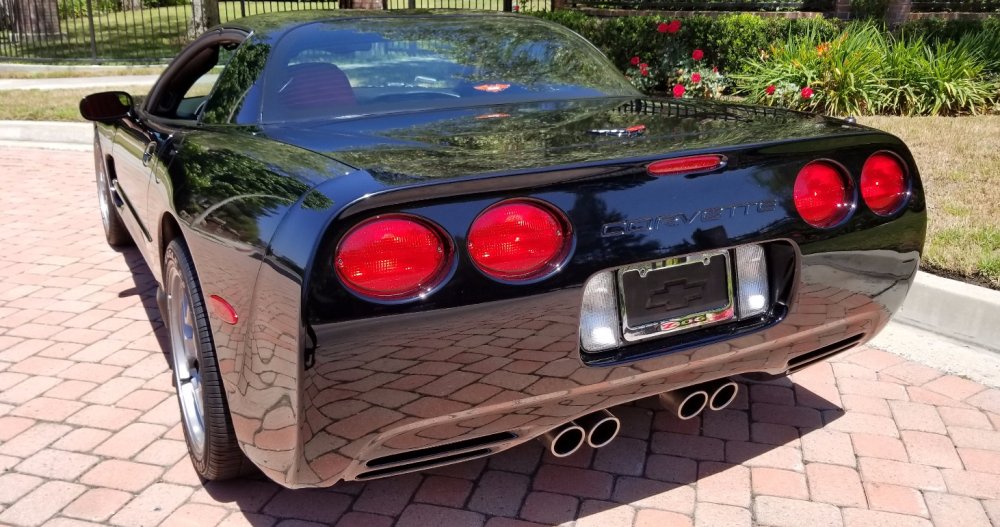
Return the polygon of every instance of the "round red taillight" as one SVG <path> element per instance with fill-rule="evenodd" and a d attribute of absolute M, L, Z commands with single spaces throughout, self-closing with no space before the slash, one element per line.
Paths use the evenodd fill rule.
<path fill-rule="evenodd" d="M 887 216 L 897 212 L 909 196 L 909 186 L 906 170 L 901 160 L 893 154 L 886 152 L 877 152 L 868 158 L 863 167 L 861 175 L 860 186 L 862 197 L 870 209 L 878 215 Z"/>
<path fill-rule="evenodd" d="M 442 234 L 441 230 L 421 220 L 406 216 L 382 216 L 363 222 L 354 227 L 344 236 L 336 250 L 335 265 L 337 274 L 347 288 L 362 296 L 387 300 L 411 298 L 434 287 L 445 274 L 451 254 L 451 245 Z"/>
<path fill-rule="evenodd" d="M 795 207 L 803 219 L 812 226 L 823 228 L 831 227 L 841 222 L 849 213 L 853 205 L 852 190 L 847 177 L 839 167 L 831 163 L 823 161 L 815 161 L 806 165 L 799 173 L 795 181 L 793 194 Z"/>
<path fill-rule="evenodd" d="M 559 264 L 566 254 L 570 238 L 568 223 L 552 208 L 528 200 L 513 200 L 502 202 L 487 209 L 473 223 L 470 229 L 467 242 L 469 254 L 475 265 L 484 273 L 493 278 L 509 281 L 530 280 L 545 274 Z"/>

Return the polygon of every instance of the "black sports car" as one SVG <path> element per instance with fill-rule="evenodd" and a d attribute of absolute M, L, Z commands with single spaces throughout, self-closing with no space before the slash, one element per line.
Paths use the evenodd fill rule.
<path fill-rule="evenodd" d="M 96 123 L 94 148 L 101 216 L 111 245 L 136 244 L 158 281 L 186 437 L 197 473 L 210 480 L 235 476 L 253 464 L 285 486 L 321 486 L 393 475 L 485 456 L 540 437 L 555 456 L 607 445 L 620 426 L 608 407 L 654 395 L 684 419 L 725 407 L 737 394 L 736 375 L 782 375 L 872 339 L 901 304 L 917 268 L 925 232 L 925 201 L 914 160 L 900 139 L 850 122 L 781 110 L 641 96 L 593 46 L 567 29 L 529 17 L 498 14 L 342 11 L 247 17 L 210 31 L 180 53 L 143 101 L 120 92 L 95 93 L 81 101 L 81 114 Z"/>

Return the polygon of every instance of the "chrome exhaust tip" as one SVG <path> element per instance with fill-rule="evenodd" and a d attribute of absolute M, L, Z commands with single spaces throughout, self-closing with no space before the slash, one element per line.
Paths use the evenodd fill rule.
<path fill-rule="evenodd" d="M 602 410 L 588 415 L 574 421 L 587 431 L 586 439 L 586 443 L 593 448 L 600 448 L 609 444 L 617 437 L 621 427 L 620 421 L 617 417 L 607 410 Z"/>
<path fill-rule="evenodd" d="M 711 394 L 708 405 L 711 410 L 721 410 L 729 406 L 737 397 L 739 389 L 739 385 L 733 381 L 723 380 L 718 385 Z"/>
<path fill-rule="evenodd" d="M 693 389 L 682 389 L 659 394 L 659 399 L 662 406 L 666 409 L 675 413 L 677 417 L 683 420 L 688 420 L 694 418 L 702 412 L 709 402 L 709 395 L 705 390 L 698 388 Z"/>
<path fill-rule="evenodd" d="M 583 445 L 587 435 L 585 429 L 573 422 L 571 422 L 560 426 L 540 436 L 540 440 L 545 444 L 552 455 L 559 458 L 568 457 L 580 449 Z"/>

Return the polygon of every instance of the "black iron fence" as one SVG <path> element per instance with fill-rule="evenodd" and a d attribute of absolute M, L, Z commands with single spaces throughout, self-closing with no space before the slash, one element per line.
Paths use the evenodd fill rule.
<path fill-rule="evenodd" d="M 748 12 L 777 11 L 794 11 L 823 12 L 832 11 L 834 0 L 828 0 L 570 0 L 571 5 L 594 8 L 669 11 L 725 11 Z"/>
<path fill-rule="evenodd" d="M 201 31 L 193 25 L 192 0 L 0 0 L 0 60 L 9 59 L 22 61 L 151 62 L 168 60 Z M 205 0 L 218 2 L 219 19 L 223 22 L 241 17 L 264 13 L 310 9 L 339 9 L 339 0 Z M 551 0 L 382 0 L 385 9 L 440 8 L 511 11 L 528 11 L 549 9 Z"/>
<path fill-rule="evenodd" d="M 200 31 L 192 25 L 192 0 L 0 0 L 0 60 L 9 59 L 28 61 L 77 61 L 96 62 L 139 61 L 145 62 L 166 60 L 174 55 Z M 297 1 L 269 0 L 225 0 L 218 2 L 220 20 L 225 21 L 261 13 L 307 9 L 338 9 L 338 0 Z"/>
<path fill-rule="evenodd" d="M 950 12 L 998 13 L 1000 13 L 1000 0 L 916 0 L 912 2 L 911 11 L 921 13 Z"/>

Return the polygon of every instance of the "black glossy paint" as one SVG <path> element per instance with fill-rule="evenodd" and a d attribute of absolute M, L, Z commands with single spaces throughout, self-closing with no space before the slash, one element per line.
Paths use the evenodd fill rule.
<path fill-rule="evenodd" d="M 240 315 L 236 326 L 213 320 L 213 335 L 237 433 L 246 454 L 272 478 L 289 486 L 327 485 L 364 476 L 366 461 L 425 447 L 448 453 L 454 441 L 483 456 L 476 436 L 514 432 L 501 444 L 485 447 L 485 454 L 530 439 L 569 419 L 619 403 L 687 385 L 749 371 L 783 372 L 792 358 L 858 335 L 861 342 L 873 337 L 904 298 L 922 250 L 926 217 L 924 195 L 911 154 L 896 137 L 842 121 L 786 111 L 667 99 L 603 98 L 443 110 L 293 124 L 255 125 L 254 101 L 268 51 L 298 16 L 278 15 L 241 21 L 255 34 L 239 49 L 208 101 L 202 123 L 153 116 L 139 100 L 131 115 L 110 125 L 98 124 L 97 145 L 121 191 L 123 217 L 159 281 L 162 251 L 171 238 L 182 235 L 193 256 L 204 294 L 224 297 Z M 757 325 L 715 327 L 665 339 L 653 339 L 595 356 L 581 356 L 577 331 L 582 284 L 597 271 L 648 260 L 774 240 L 772 282 L 780 282 L 775 309 Z M 333 272 L 333 253 L 340 236 L 359 221 L 389 211 L 415 214 L 439 224 L 455 242 L 457 263 L 450 277 L 428 297 L 396 305 L 365 301 L 347 292 Z M 476 271 L 463 247 L 471 221 L 488 206 L 513 196 L 542 200 L 561 210 L 573 225 L 574 246 L 563 268 L 541 281 L 504 285 Z M 856 207 L 841 225 L 823 231 L 806 225 L 795 212 L 791 189 L 798 170 L 813 159 L 832 159 L 846 167 L 856 182 L 866 157 L 881 149 L 897 153 L 910 168 L 914 183 L 909 203 L 891 218 L 876 216 L 855 196 Z M 651 177 L 644 167 L 653 160 L 700 153 L 724 154 L 726 167 L 694 175 Z M 643 135 L 620 138 L 589 134 L 588 130 L 645 125 Z M 602 236 L 603 226 L 621 221 L 640 226 L 621 236 Z M 644 229 L 648 219 L 680 216 L 691 222 L 661 221 L 658 229 Z"/>

